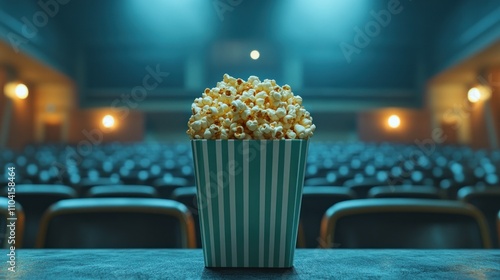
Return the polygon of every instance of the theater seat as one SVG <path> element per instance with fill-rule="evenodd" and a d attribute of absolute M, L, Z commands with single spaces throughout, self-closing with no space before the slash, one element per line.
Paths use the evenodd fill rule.
<path fill-rule="evenodd" d="M 500 239 L 500 212 L 499 210 L 497 217 L 497 237 L 499 241 Z"/>
<path fill-rule="evenodd" d="M 9 248 L 13 245 L 17 248 L 23 248 L 23 238 L 25 223 L 25 217 L 22 205 L 16 201 L 15 208 L 15 216 L 10 215 L 9 207 L 9 199 L 5 197 L 0 197 L 0 248 Z M 9 243 L 10 230 L 7 226 L 12 222 L 6 219 L 13 217 L 18 218 L 15 221 L 15 244 Z"/>
<path fill-rule="evenodd" d="M 150 175 L 148 171 L 146 170 L 130 170 L 128 174 L 124 175 L 123 173 L 120 177 L 120 180 L 126 185 L 144 185 L 147 180 L 149 180 Z"/>
<path fill-rule="evenodd" d="M 378 178 L 368 177 L 367 178 L 363 178 L 359 180 L 353 179 L 349 180 L 344 183 L 344 187 L 345 186 L 351 189 L 355 193 L 358 198 L 366 198 L 368 195 L 369 190 L 373 187 L 377 186 L 381 186 L 388 185 L 388 181 L 379 180 Z"/>
<path fill-rule="evenodd" d="M 368 193 L 368 197 L 375 198 L 411 198 L 434 199 L 444 199 L 444 195 L 437 188 L 430 186 L 419 186 L 405 185 L 403 186 L 379 186 L 371 188 Z"/>
<path fill-rule="evenodd" d="M 76 199 L 62 200 L 51 206 L 43 216 L 37 241 L 37 248 L 195 248 L 195 241 L 194 224 L 191 214 L 183 204 L 172 200 L 149 198 L 84 198 Z"/>
<path fill-rule="evenodd" d="M 165 176 L 161 178 L 156 180 L 153 184 L 156 189 L 158 192 L 160 197 L 169 199 L 176 188 L 190 186 L 188 180 L 184 178 L 178 177 Z"/>
<path fill-rule="evenodd" d="M 110 185 L 112 186 L 96 186 L 91 188 L 87 193 L 86 197 L 125 197 L 148 198 L 157 198 L 158 194 L 155 188 L 150 186 L 140 185 L 114 185 L 116 186 Z"/>
<path fill-rule="evenodd" d="M 459 190 L 457 196 L 459 200 L 472 204 L 482 212 L 487 220 L 490 233 L 494 247 L 500 247 L 499 239 L 497 237 L 497 233 L 495 232 L 496 222 L 496 218 L 498 211 L 500 211 L 500 187 L 464 187 Z"/>
<path fill-rule="evenodd" d="M 92 187 L 98 186 L 119 185 L 124 183 L 122 181 L 115 178 L 83 178 L 77 187 L 78 192 L 80 196 L 84 196 Z"/>
<path fill-rule="evenodd" d="M 321 238 L 328 241 L 328 247 L 345 248 L 406 248 L 427 249 L 492 248 L 485 219 L 481 212 L 471 205 L 462 202 L 454 201 L 425 199 L 383 198 L 370 199 L 355 200 L 340 202 L 328 209 L 322 221 L 321 230 Z"/>
<path fill-rule="evenodd" d="M 303 241 L 306 248 L 316 248 L 322 243 L 320 237 L 320 230 L 321 220 L 326 210 L 336 203 L 347 200 L 354 199 L 356 194 L 348 188 L 343 187 L 323 186 L 305 186 L 303 190 L 300 219 L 303 236 L 299 235 L 298 239 Z"/>
<path fill-rule="evenodd" d="M 326 177 L 312 177 L 314 178 L 309 178 L 305 180 L 304 185 L 307 186 L 331 186 L 338 185 L 336 182 Z"/>
<path fill-rule="evenodd" d="M 197 248 L 201 248 L 202 247 L 200 230 L 199 221 L 197 197 L 197 192 L 196 187 L 179 187 L 174 190 L 171 196 L 173 200 L 183 203 L 189 210 L 192 214 L 195 225 Z"/>
<path fill-rule="evenodd" d="M 41 218 L 43 214 L 52 204 L 64 199 L 75 198 L 77 195 L 75 190 L 70 187 L 63 185 L 40 185 L 29 184 L 24 185 L 16 185 L 16 200 L 23 205 L 26 219 L 25 228 L 25 232 L 23 240 L 23 248 L 32 248 L 35 246 L 36 238 Z M 4 189 L 4 194 L 6 194 L 7 189 Z"/>
<path fill-rule="evenodd" d="M 305 234 L 304 231 L 303 227 L 302 222 L 301 223 L 299 219 L 298 231 L 297 234 L 297 239 L 296 248 L 306 248 Z"/>

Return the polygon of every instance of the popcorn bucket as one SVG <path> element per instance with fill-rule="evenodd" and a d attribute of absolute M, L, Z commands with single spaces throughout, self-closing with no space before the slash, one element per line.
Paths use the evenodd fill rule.
<path fill-rule="evenodd" d="M 192 145 L 197 185 L 197 194 L 200 217 L 200 227 L 205 267 L 258 267 L 281 268 L 292 267 L 296 243 L 308 145 L 308 140 L 192 140 Z"/>

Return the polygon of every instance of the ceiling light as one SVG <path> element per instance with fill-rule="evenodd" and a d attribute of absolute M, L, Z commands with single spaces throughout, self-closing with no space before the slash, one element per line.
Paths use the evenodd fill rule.
<path fill-rule="evenodd" d="M 259 59 L 260 55 L 260 52 L 256 50 L 252 50 L 250 53 L 250 57 L 254 60 L 255 60 Z"/>

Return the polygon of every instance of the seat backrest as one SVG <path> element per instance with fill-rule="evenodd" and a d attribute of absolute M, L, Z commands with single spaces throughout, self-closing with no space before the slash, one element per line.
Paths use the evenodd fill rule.
<path fill-rule="evenodd" d="M 14 245 L 17 248 L 23 248 L 23 238 L 25 223 L 25 217 L 22 205 L 16 201 L 15 204 L 9 203 L 9 199 L 5 197 L 0 197 L 0 248 L 9 248 Z M 11 231 L 12 228 L 11 223 L 14 223 L 15 228 L 14 232 L 15 234 L 15 238 L 10 238 L 12 234 Z M 12 218 L 17 218 L 13 221 Z"/>
<path fill-rule="evenodd" d="M 323 243 L 320 238 L 320 230 L 321 220 L 326 210 L 336 203 L 347 200 L 354 199 L 356 194 L 348 188 L 344 187 L 322 186 L 307 186 L 303 188 L 303 190 L 300 219 L 303 236 L 298 236 L 299 240 L 303 240 L 305 242 L 304 246 L 308 248 L 316 248 Z"/>
<path fill-rule="evenodd" d="M 175 189 L 172 193 L 171 198 L 176 201 L 183 203 L 189 210 L 192 214 L 194 216 L 198 215 L 198 204 L 196 199 L 197 197 L 197 192 L 196 187 L 192 186 L 188 187 L 179 187 Z"/>
<path fill-rule="evenodd" d="M 405 185 L 400 186 L 379 186 L 371 188 L 368 193 L 368 197 L 375 198 L 412 198 L 435 199 L 442 199 L 445 197 L 438 188 L 430 186 L 421 186 Z"/>
<path fill-rule="evenodd" d="M 500 210 L 497 215 L 497 237 L 499 241 L 500 239 Z"/>
<path fill-rule="evenodd" d="M 192 214 L 195 225 L 197 247 L 200 248 L 202 247 L 201 238 L 200 226 L 199 221 L 199 210 L 197 200 L 197 192 L 196 187 L 178 187 L 172 192 L 171 198 L 176 201 L 183 203 L 189 210 Z"/>
<path fill-rule="evenodd" d="M 115 178 L 83 178 L 80 182 L 77 187 L 78 192 L 80 196 L 84 196 L 88 191 L 90 189 L 93 187 L 97 186 L 112 185 L 119 185 L 124 183 L 122 181 Z"/>
<path fill-rule="evenodd" d="M 149 172 L 146 170 L 131 170 L 128 174 L 124 175 L 123 174 L 120 176 L 120 180 L 126 185 L 145 185 L 145 183 L 149 178 Z"/>
<path fill-rule="evenodd" d="M 84 198 L 76 199 L 62 200 L 51 206 L 43 216 L 37 240 L 37 247 L 42 248 L 195 248 L 194 224 L 190 213 L 184 205 L 172 200 L 149 198 Z"/>
<path fill-rule="evenodd" d="M 40 221 L 43 214 L 52 204 L 64 199 L 75 198 L 77 195 L 75 190 L 70 187 L 63 185 L 50 185 L 25 184 L 16 186 L 16 201 L 23 205 L 24 205 L 25 221 L 25 232 L 23 240 L 23 248 L 32 248 L 35 246 L 36 238 Z M 7 194 L 7 189 L 3 189 L 4 194 Z"/>
<path fill-rule="evenodd" d="M 86 197 L 125 197 L 148 198 L 154 198 L 158 197 L 158 193 L 154 187 L 142 185 L 114 185 L 109 186 L 96 186 L 91 188 L 87 193 Z"/>
<path fill-rule="evenodd" d="M 459 190 L 457 196 L 459 200 L 469 203 L 473 205 L 481 211 L 485 217 L 487 221 L 490 232 L 490 237 L 492 238 L 493 246 L 499 248 L 500 246 L 500 241 L 497 237 L 496 229 L 496 219 L 498 211 L 500 211 L 500 187 L 464 187 Z"/>
<path fill-rule="evenodd" d="M 178 177 L 165 177 L 163 178 L 157 179 L 153 184 L 161 198 L 165 198 L 169 199 L 176 188 L 190 186 L 188 180 L 184 178 Z"/>
<path fill-rule="evenodd" d="M 442 200 L 399 198 L 370 198 L 361 200 L 355 200 L 340 202 L 328 209 L 322 222 L 321 229 L 321 236 L 323 240 L 329 240 L 328 247 L 351 248 L 420 248 L 424 249 L 439 248 L 490 248 L 491 244 L 485 219 L 478 209 L 463 202 Z"/>
<path fill-rule="evenodd" d="M 382 186 L 388 183 L 386 182 L 388 181 L 382 181 L 377 179 L 377 178 L 372 177 L 368 177 L 360 180 L 352 179 L 345 182 L 344 185 L 354 191 L 357 197 L 360 198 L 366 198 L 370 189 L 376 186 Z"/>

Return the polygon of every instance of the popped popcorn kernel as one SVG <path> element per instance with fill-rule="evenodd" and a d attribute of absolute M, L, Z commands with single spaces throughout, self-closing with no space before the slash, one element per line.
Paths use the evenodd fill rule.
<path fill-rule="evenodd" d="M 248 120 L 246 124 L 247 128 L 251 131 L 255 131 L 258 127 L 258 122 L 254 120 Z"/>
<path fill-rule="evenodd" d="M 291 139 L 295 139 L 296 137 L 296 133 L 291 130 L 288 130 L 286 134 L 287 138 Z"/>
<path fill-rule="evenodd" d="M 206 129 L 205 130 L 203 136 L 203 138 L 207 139 L 211 139 L 212 135 L 212 134 L 209 128 L 208 128 Z"/>
<path fill-rule="evenodd" d="M 302 105 L 302 97 L 294 95 L 289 85 L 278 86 L 275 80 L 269 79 L 260 80 L 257 76 L 250 76 L 246 81 L 240 78 L 236 78 L 224 73 L 222 81 L 217 83 L 216 87 L 205 89 L 201 96 L 193 101 L 191 108 L 192 115 L 189 120 L 187 134 L 193 139 L 307 139 L 313 136 L 316 127 L 313 123 L 310 114 Z"/>

